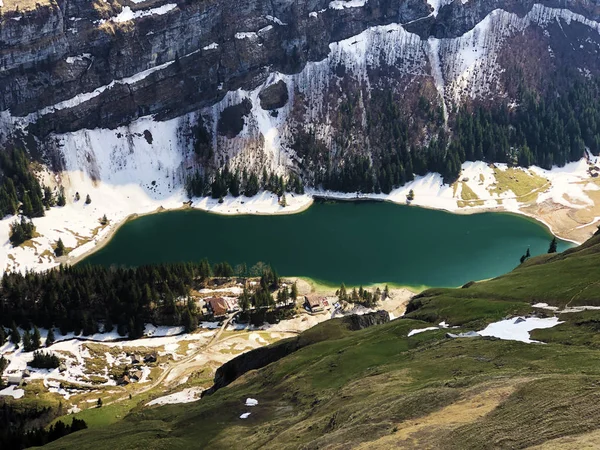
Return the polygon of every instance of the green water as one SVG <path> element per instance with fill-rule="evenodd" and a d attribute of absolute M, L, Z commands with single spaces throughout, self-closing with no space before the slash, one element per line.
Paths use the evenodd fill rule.
<path fill-rule="evenodd" d="M 222 216 L 194 210 L 175 211 L 146 216 L 126 223 L 106 246 L 83 261 L 91 264 L 136 266 L 143 264 L 200 260 L 206 257 L 212 262 L 227 261 L 233 265 L 245 262 L 249 267 L 259 261 L 271 264 L 282 275 L 308 277 L 333 284 L 345 283 L 351 285 L 387 282 L 410 286 L 457 286 L 469 281 L 492 277 L 511 271 L 529 246 L 532 256 L 546 252 L 552 236 L 542 225 L 523 217 L 501 213 L 488 213 L 468 215 L 456 215 L 444 212 L 381 202 L 350 202 L 328 203 L 317 202 L 302 214 L 270 216 Z M 572 245 L 559 240 L 559 252 Z"/>

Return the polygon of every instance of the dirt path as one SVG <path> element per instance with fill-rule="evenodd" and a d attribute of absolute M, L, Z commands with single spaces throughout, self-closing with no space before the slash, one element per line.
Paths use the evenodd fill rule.
<path fill-rule="evenodd" d="M 207 344 L 199 348 L 190 355 L 180 360 L 176 361 L 160 374 L 158 378 L 142 388 L 131 394 L 134 397 L 149 391 L 165 381 L 172 372 L 176 369 L 180 369 L 188 367 L 196 358 L 199 354 L 207 351 L 212 346 L 218 342 L 223 332 L 229 324 L 238 313 L 239 312 L 235 312 L 230 314 L 216 333 L 211 338 Z M 122 397 L 105 404 L 109 405 L 125 400 L 129 399 L 129 395 Z"/>

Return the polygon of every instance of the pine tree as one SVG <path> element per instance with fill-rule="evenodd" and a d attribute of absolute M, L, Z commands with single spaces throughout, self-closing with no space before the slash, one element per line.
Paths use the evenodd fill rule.
<path fill-rule="evenodd" d="M 557 242 L 556 237 L 554 237 L 551 242 L 548 251 L 548 253 L 556 253 L 557 251 Z"/>
<path fill-rule="evenodd" d="M 254 196 L 258 193 L 259 189 L 259 183 L 257 175 L 253 173 L 251 173 L 245 188 L 244 195 L 247 197 L 252 197 Z"/>
<path fill-rule="evenodd" d="M 238 305 L 242 311 L 243 312 L 245 312 L 249 310 L 250 306 L 250 296 L 246 288 L 244 288 L 243 292 L 238 301 Z"/>
<path fill-rule="evenodd" d="M 91 202 L 91 198 L 89 194 L 87 194 L 86 197 L 85 204 L 90 204 Z"/>
<path fill-rule="evenodd" d="M 189 308 L 186 308 L 183 314 L 182 322 L 186 333 L 189 333 L 197 329 L 198 325 L 198 322 L 196 317 L 190 312 Z"/>
<path fill-rule="evenodd" d="M 44 209 L 44 205 L 42 199 L 41 188 L 37 184 L 37 189 L 33 190 L 31 197 L 32 213 L 31 217 L 41 217 L 45 215 Z"/>
<path fill-rule="evenodd" d="M 103 403 L 101 398 L 98 398 L 98 399 L 96 403 L 98 408 L 102 407 Z"/>
<path fill-rule="evenodd" d="M 36 349 L 40 348 L 41 344 L 41 338 L 40 333 L 38 328 L 34 325 L 32 338 L 31 342 L 32 346 L 32 349 L 36 350 Z"/>
<path fill-rule="evenodd" d="M 23 343 L 23 349 L 25 352 L 29 352 L 33 350 L 32 342 L 30 334 L 26 329 L 23 333 L 22 339 Z"/>
<path fill-rule="evenodd" d="M 61 186 L 60 189 L 57 200 L 57 206 L 61 206 L 59 207 L 65 206 L 66 202 L 66 199 L 64 191 L 64 187 Z"/>
<path fill-rule="evenodd" d="M 79 192 L 76 192 L 75 197 L 75 201 L 79 201 L 80 200 L 80 196 Z"/>
<path fill-rule="evenodd" d="M 46 339 L 45 346 L 48 347 L 52 345 L 55 341 L 55 337 L 53 329 L 53 327 L 50 327 L 48 331 L 47 337 Z"/>
<path fill-rule="evenodd" d="M 108 220 L 106 214 L 104 214 L 100 221 L 101 225 L 103 225 L 104 226 L 108 224 Z"/>
<path fill-rule="evenodd" d="M 6 333 L 4 328 L 1 324 L 0 326 L 0 346 L 4 345 L 4 344 L 6 341 Z"/>
<path fill-rule="evenodd" d="M 61 238 L 58 239 L 54 252 L 57 257 L 60 257 L 64 255 L 65 253 L 65 247 Z"/>
<path fill-rule="evenodd" d="M 294 300 L 296 300 L 298 295 L 297 285 L 295 281 L 292 285 L 290 292 L 290 298 Z"/>
<path fill-rule="evenodd" d="M 18 330 L 15 322 L 13 321 L 11 328 L 11 332 L 10 339 L 13 344 L 18 345 L 21 341 L 21 336 Z"/>
<path fill-rule="evenodd" d="M 56 202 L 54 195 L 52 191 L 49 186 L 45 186 L 43 187 L 44 197 L 43 202 L 45 207 L 48 209 L 51 207 L 55 206 Z"/>
<path fill-rule="evenodd" d="M 22 211 L 23 215 L 29 217 L 33 217 L 33 208 L 31 200 L 29 193 L 26 192 L 23 196 L 23 200 Z"/>
<path fill-rule="evenodd" d="M 531 254 L 530 253 L 530 248 L 527 248 L 527 250 L 525 256 L 526 258 L 530 258 Z"/>
<path fill-rule="evenodd" d="M 408 202 L 412 202 L 414 200 L 415 196 L 414 191 L 411 189 L 406 197 Z"/>

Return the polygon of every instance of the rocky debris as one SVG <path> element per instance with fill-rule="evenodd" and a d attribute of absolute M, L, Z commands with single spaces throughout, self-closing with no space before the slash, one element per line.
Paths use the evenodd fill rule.
<path fill-rule="evenodd" d="M 273 110 L 281 108 L 287 103 L 289 98 L 288 93 L 288 88 L 286 84 L 283 80 L 278 81 L 278 82 L 267 87 L 260 92 L 259 96 L 261 108 L 265 110 Z"/>

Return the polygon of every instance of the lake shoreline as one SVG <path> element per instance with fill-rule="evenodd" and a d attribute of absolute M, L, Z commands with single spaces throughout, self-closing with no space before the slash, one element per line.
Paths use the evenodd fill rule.
<path fill-rule="evenodd" d="M 142 213 L 132 213 L 114 225 L 100 238 L 94 247 L 80 255 L 71 258 L 67 257 L 62 262 L 71 265 L 76 265 L 109 244 L 112 239 L 122 226 L 129 222 L 145 216 L 183 210 L 194 211 L 201 211 L 211 214 L 223 216 L 269 216 L 301 214 L 306 211 L 317 202 L 345 202 L 349 203 L 372 202 L 390 203 L 395 205 L 439 211 L 443 211 L 451 214 L 462 215 L 469 215 L 487 213 L 497 213 L 508 214 L 528 218 L 543 226 L 552 235 L 576 245 L 583 243 L 555 233 L 550 224 L 545 221 L 540 217 L 518 210 L 509 210 L 499 205 L 495 208 L 465 208 L 461 209 L 439 208 L 435 206 L 403 204 L 387 198 L 371 197 L 367 194 L 356 194 L 356 197 L 348 197 L 354 194 L 318 192 L 320 193 L 309 194 L 309 200 L 299 207 L 286 210 L 254 212 L 243 211 L 238 213 L 222 212 L 207 208 L 195 206 L 193 201 L 176 208 L 165 208 L 161 206 L 153 211 Z M 210 200 L 209 196 L 200 200 Z"/>

